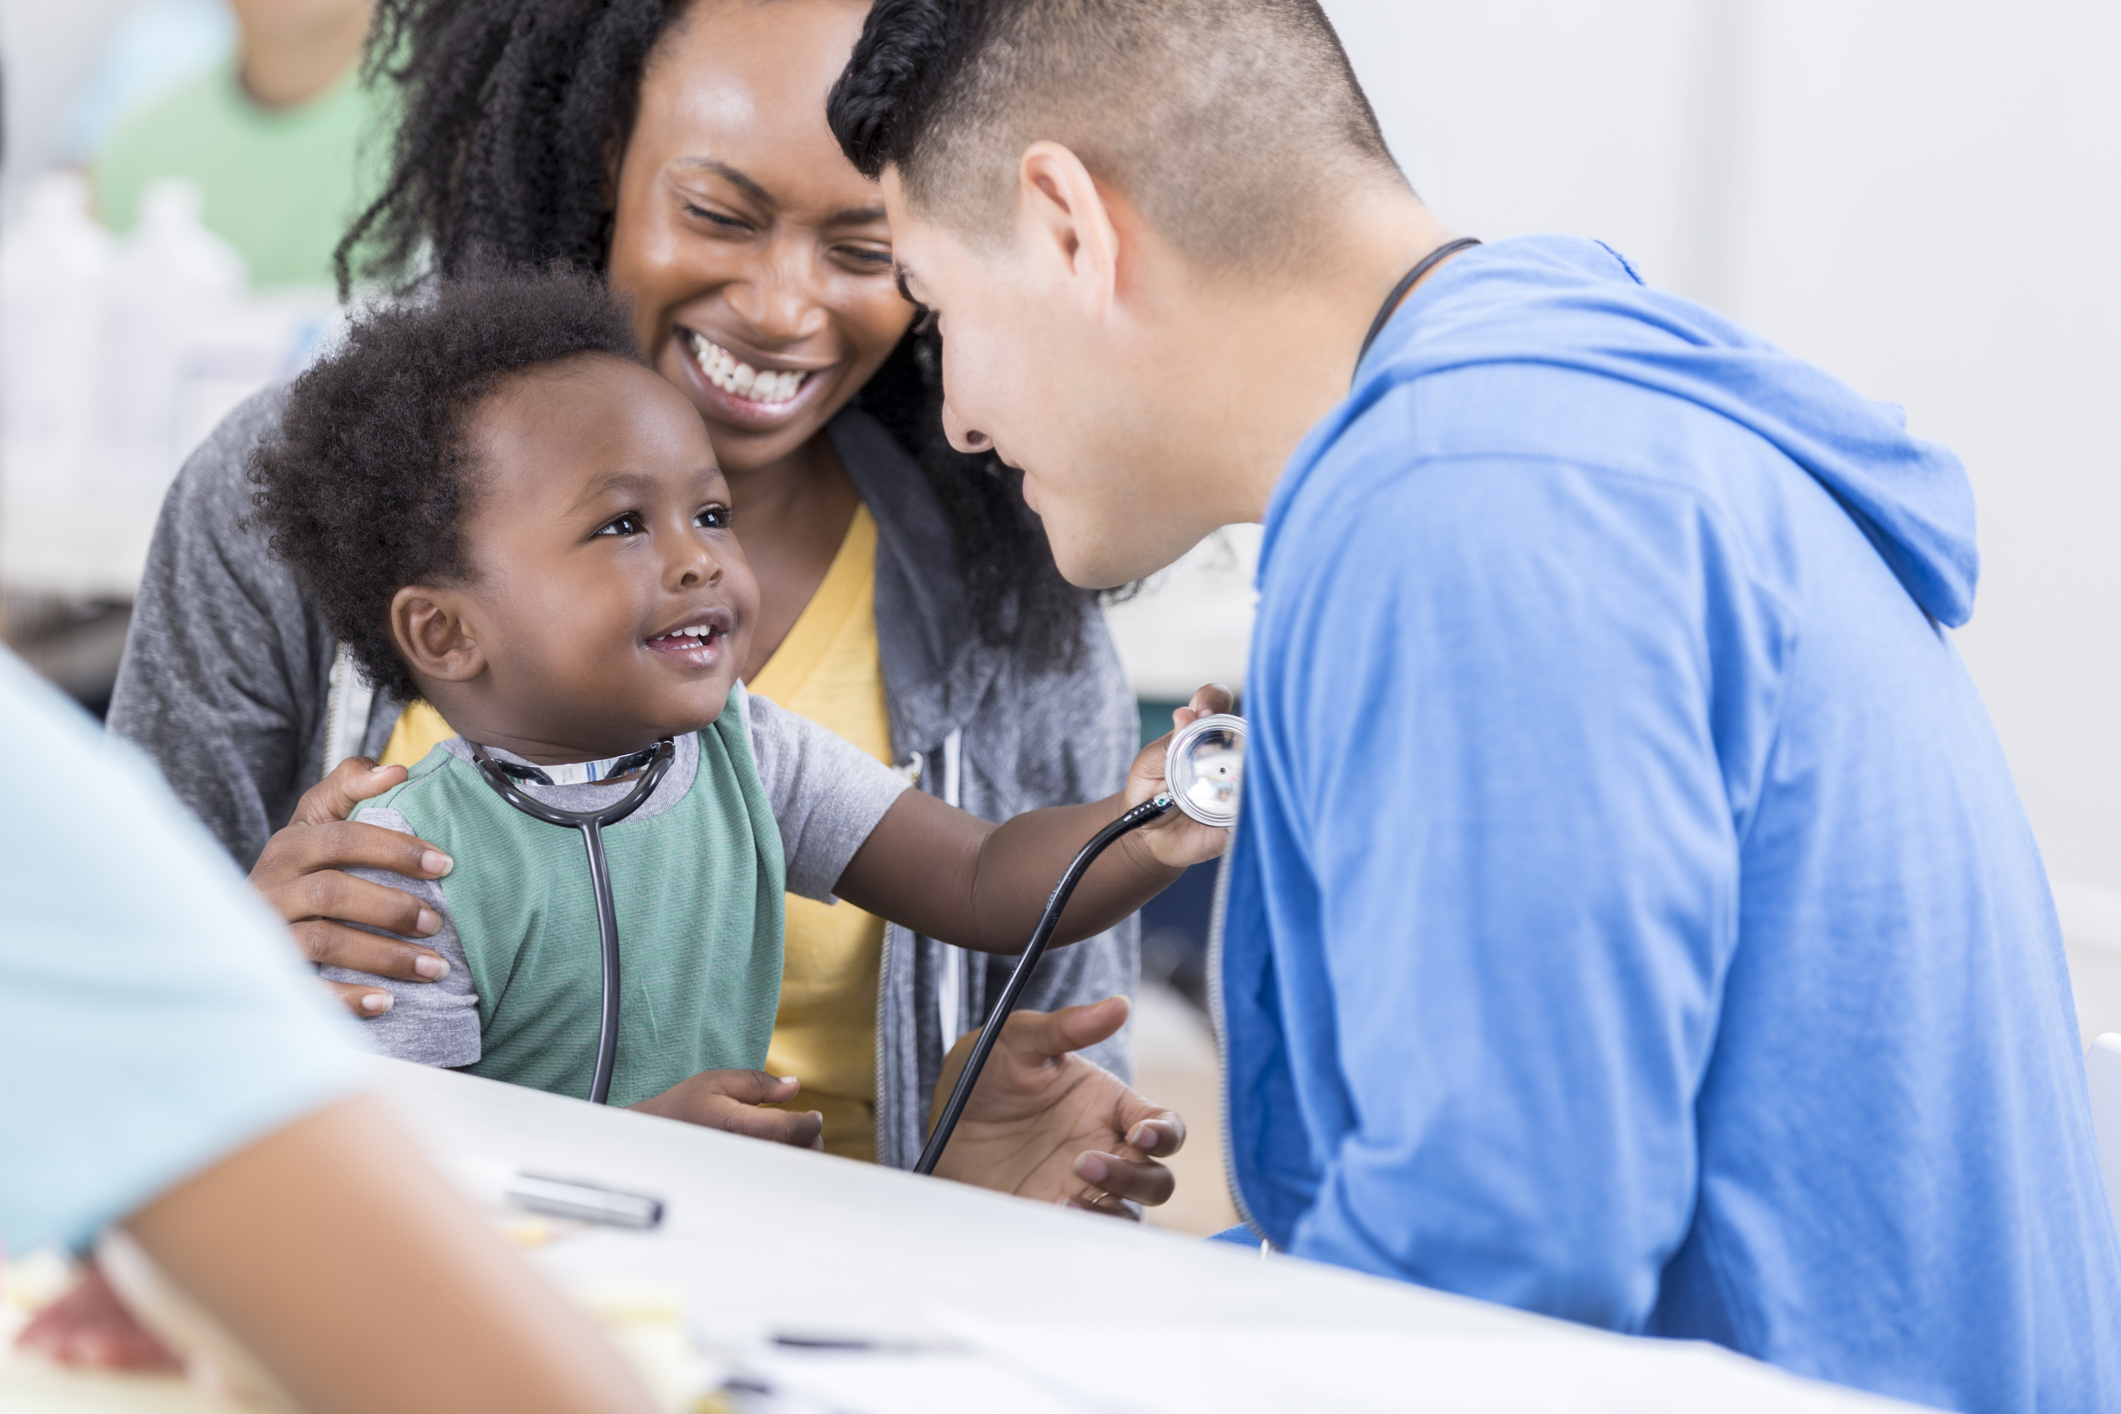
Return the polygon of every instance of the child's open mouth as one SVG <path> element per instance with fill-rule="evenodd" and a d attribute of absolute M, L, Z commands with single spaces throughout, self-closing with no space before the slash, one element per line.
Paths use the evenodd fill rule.
<path fill-rule="evenodd" d="M 657 653 L 697 668 L 711 668 L 720 661 L 731 625 L 726 610 L 711 610 L 692 616 L 680 624 L 645 639 L 646 647 Z"/>

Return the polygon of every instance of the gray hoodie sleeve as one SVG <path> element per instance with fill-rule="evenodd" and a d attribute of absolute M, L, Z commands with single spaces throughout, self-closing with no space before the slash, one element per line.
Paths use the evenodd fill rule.
<path fill-rule="evenodd" d="M 967 735 L 968 796 L 1001 792 L 981 789 L 975 775 L 990 761 L 1006 760 L 1019 794 L 1010 813 L 1041 806 L 1079 803 L 1102 798 L 1120 789 L 1138 749 L 1141 717 L 1101 619 L 1095 617 L 1086 629 L 1082 660 L 1060 694 L 1036 678 L 1001 686 L 1018 708 L 1008 715 L 986 714 Z M 1023 1009 L 1046 1012 L 1122 994 L 1132 998 L 1139 989 L 1139 915 L 1106 932 L 1049 953 L 1040 963 L 1019 1005 Z M 1117 1035 L 1083 1054 L 1131 1083 L 1134 1072 L 1131 1019 Z M 978 960 L 986 971 L 982 1002 L 999 996 L 1016 959 L 991 955 Z M 1012 679 L 1018 671 L 1013 663 L 1004 673 Z"/>
<path fill-rule="evenodd" d="M 334 643 L 283 565 L 271 558 L 263 536 L 238 524 L 252 507 L 245 466 L 249 451 L 277 426 L 285 394 L 278 388 L 253 396 L 227 417 L 185 463 L 163 504 L 134 611 L 109 717 L 110 730 L 134 742 L 154 759 L 173 789 L 247 870 L 271 834 L 286 822 L 310 779 L 321 745 Z"/>

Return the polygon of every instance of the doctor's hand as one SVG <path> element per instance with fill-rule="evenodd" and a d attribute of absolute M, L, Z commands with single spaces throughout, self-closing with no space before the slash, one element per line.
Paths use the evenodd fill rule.
<path fill-rule="evenodd" d="M 766 1105 L 782 1106 L 793 1100 L 801 1089 L 795 1077 L 779 1078 L 755 1070 L 719 1070 L 698 1073 L 659 1095 L 630 1107 L 637 1111 L 801 1148 L 822 1150 L 823 1115 L 816 1111 L 798 1112 L 760 1108 Z"/>
<path fill-rule="evenodd" d="M 1123 846 L 1147 851 L 1165 867 L 1185 868 L 1220 857 L 1227 847 L 1231 830 L 1201 824 L 1176 809 L 1124 839 Z M 1166 755 L 1174 733 L 1200 718 L 1234 710 L 1235 693 L 1219 683 L 1199 688 L 1187 705 L 1173 711 L 1174 731 L 1144 747 L 1133 762 L 1124 790 L 1125 804 L 1130 808 L 1142 804 L 1166 789 Z"/>
<path fill-rule="evenodd" d="M 1176 1113 L 1148 1101 L 1110 1073 L 1075 1052 L 1116 1034 L 1130 1011 L 1124 996 L 1099 1002 L 1050 1013 L 1016 1012 L 1008 1019 L 936 1171 L 938 1176 L 1039 1200 L 1139 1220 L 1133 1204 L 1157 1205 L 1169 1200 L 1176 1184 L 1172 1172 L 1155 1158 L 1176 1152 L 1185 1142 L 1185 1123 Z M 930 1111 L 931 1127 L 962 1070 L 977 1033 L 967 1033 L 947 1056 Z"/>
<path fill-rule="evenodd" d="M 433 951 L 346 925 L 363 924 L 416 938 L 429 935 L 441 926 L 435 912 L 405 892 L 342 872 L 362 865 L 421 879 L 442 878 L 454 866 L 447 856 L 426 841 L 378 826 L 349 821 L 357 805 L 404 782 L 404 767 L 380 767 L 365 758 L 348 758 L 302 796 L 288 825 L 271 837 L 250 874 L 250 881 L 291 927 L 298 945 L 309 961 L 406 981 L 435 981 L 448 973 L 448 964 Z M 389 992 L 355 984 L 329 983 L 350 1012 L 367 1019 L 390 1009 Z"/>

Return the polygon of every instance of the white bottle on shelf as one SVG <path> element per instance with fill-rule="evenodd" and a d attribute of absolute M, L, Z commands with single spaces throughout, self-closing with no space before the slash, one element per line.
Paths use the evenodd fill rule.
<path fill-rule="evenodd" d="M 104 521 L 112 537 L 113 570 L 122 574 L 125 563 L 143 554 L 160 502 L 188 447 L 179 445 L 180 386 L 190 350 L 243 302 L 249 280 L 241 252 L 203 225 L 203 197 L 196 183 L 181 177 L 150 181 L 141 194 L 138 220 L 112 267 L 106 311 L 106 356 L 114 375 L 103 380 L 105 434 L 110 451 L 109 510 Z"/>
<path fill-rule="evenodd" d="M 91 215 L 88 181 L 76 172 L 41 175 L 30 187 L 23 216 L 0 239 L 0 576 L 19 588 L 76 593 L 87 587 L 85 523 L 104 466 L 97 391 L 106 377 L 103 304 L 115 243 Z"/>

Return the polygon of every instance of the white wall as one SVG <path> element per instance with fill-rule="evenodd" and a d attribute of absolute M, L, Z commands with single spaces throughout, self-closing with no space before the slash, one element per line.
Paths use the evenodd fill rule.
<path fill-rule="evenodd" d="M 1527 0 L 1326 0 L 1402 163 L 1422 195 L 1458 230 L 1489 237 L 1559 229 L 1602 238 L 1631 255 L 1650 280 L 1711 303 L 1878 398 L 1906 404 L 1915 430 L 1951 445 L 1967 460 L 1979 498 L 1984 571 L 1976 618 L 1958 639 L 2002 733 L 2056 882 L 2087 1025 L 2121 1031 L 2121 583 L 2121 82 L 2121 7 L 2098 0 L 2038 0 L 2010 5 L 1952 0 Z"/>

